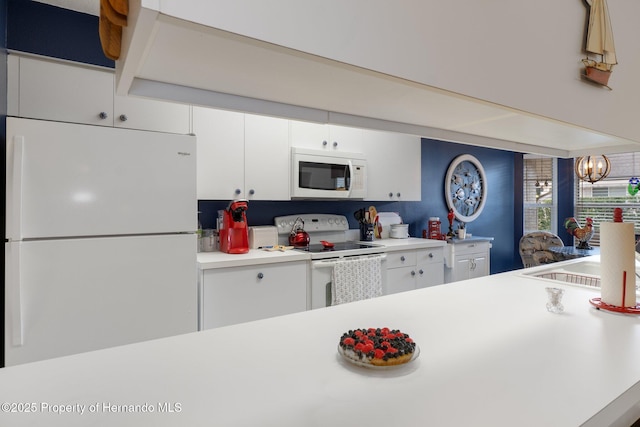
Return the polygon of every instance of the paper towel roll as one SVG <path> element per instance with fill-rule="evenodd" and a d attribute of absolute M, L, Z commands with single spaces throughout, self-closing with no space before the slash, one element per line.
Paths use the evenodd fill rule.
<path fill-rule="evenodd" d="M 633 223 L 615 222 L 602 222 L 600 226 L 601 276 L 601 301 L 607 304 L 620 307 L 636 307 L 635 277 L 635 248 L 634 227 Z"/>

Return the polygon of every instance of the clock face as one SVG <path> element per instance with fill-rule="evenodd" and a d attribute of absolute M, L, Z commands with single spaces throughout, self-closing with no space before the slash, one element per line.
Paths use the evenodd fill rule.
<path fill-rule="evenodd" d="M 455 216 L 459 221 L 466 222 L 470 222 L 476 219 L 484 208 L 487 190 L 487 185 L 484 170 L 479 161 L 473 156 L 465 154 L 455 158 L 449 166 L 445 180 L 445 195 L 448 207 L 454 211 Z"/>

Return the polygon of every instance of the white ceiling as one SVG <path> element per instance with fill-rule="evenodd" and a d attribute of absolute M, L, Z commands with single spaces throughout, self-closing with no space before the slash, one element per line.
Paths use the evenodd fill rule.
<path fill-rule="evenodd" d="M 34 0 L 43 3 L 44 3 L 63 8 L 72 10 L 83 13 L 99 16 L 99 8 L 100 0 Z"/>

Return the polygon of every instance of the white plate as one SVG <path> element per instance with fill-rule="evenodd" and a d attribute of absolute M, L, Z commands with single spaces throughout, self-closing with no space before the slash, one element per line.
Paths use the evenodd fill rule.
<path fill-rule="evenodd" d="M 397 368 L 404 366 L 414 361 L 418 357 L 420 353 L 420 347 L 416 344 L 412 357 L 408 362 L 401 364 L 393 365 L 389 365 L 379 366 L 353 359 L 345 355 L 342 347 L 338 343 L 338 353 L 347 361 L 355 365 L 363 367 L 372 369 L 381 370 Z"/>

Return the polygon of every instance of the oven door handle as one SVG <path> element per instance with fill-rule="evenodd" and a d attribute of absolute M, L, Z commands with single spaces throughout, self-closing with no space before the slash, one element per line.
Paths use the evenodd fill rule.
<path fill-rule="evenodd" d="M 351 196 L 353 185 L 353 164 L 351 160 L 348 160 L 349 176 L 349 187 L 347 199 L 348 198 L 352 197 Z"/>
<path fill-rule="evenodd" d="M 317 261 L 312 263 L 312 267 L 315 269 L 316 268 L 322 268 L 331 267 L 335 266 L 335 265 L 337 261 L 333 260 L 331 261 Z M 376 256 L 380 256 L 381 261 L 384 261 L 386 258 L 386 254 L 382 254 L 378 255 L 374 255 Z M 347 257 L 350 258 L 359 258 L 372 257 L 372 255 L 368 255 L 366 256 L 359 256 Z"/>

